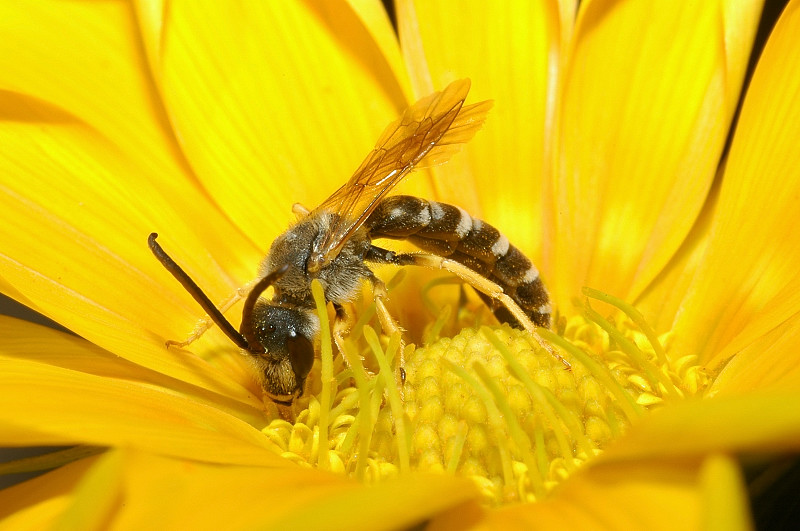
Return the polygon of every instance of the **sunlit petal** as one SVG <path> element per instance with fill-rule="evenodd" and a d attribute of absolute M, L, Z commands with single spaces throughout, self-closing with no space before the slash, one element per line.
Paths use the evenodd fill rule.
<path fill-rule="evenodd" d="M 120 522 L 130 528 L 147 527 L 154 514 L 158 514 L 160 525 L 166 528 L 198 528 L 347 529 L 389 529 L 406 528 L 423 521 L 443 509 L 474 497 L 476 491 L 468 482 L 445 476 L 409 477 L 390 480 L 377 485 L 366 486 L 333 474 L 308 469 L 288 468 L 217 467 L 183 460 L 162 458 L 140 453 L 130 453 L 127 465 L 126 503 L 120 513 Z M 220 511 L 219 507 L 236 506 L 236 511 Z"/>
<path fill-rule="evenodd" d="M 471 100 L 494 99 L 494 105 L 484 128 L 470 143 L 465 151 L 466 157 L 458 157 L 436 171 L 435 191 L 440 200 L 453 202 L 497 226 L 518 246 L 538 261 L 542 251 L 543 198 L 543 187 L 551 170 L 549 157 L 554 100 L 565 30 L 571 26 L 572 2 L 540 1 L 530 2 L 422 2 L 400 1 L 398 5 L 398 24 L 404 55 L 409 66 L 416 94 L 422 95 L 457 78 L 468 77 L 472 79 Z"/>
<path fill-rule="evenodd" d="M 734 340 L 742 347 L 780 324 L 800 309 L 800 245 L 800 226 L 797 222 L 797 198 L 800 193 L 800 155 L 796 141 L 800 134 L 800 51 L 795 38 L 800 30 L 800 4 L 793 2 L 786 8 L 765 47 L 746 96 L 735 134 L 720 195 L 717 217 L 711 230 L 714 237 L 685 302 L 676 327 L 682 341 L 678 346 L 682 351 L 696 353 L 712 366 L 726 360 L 721 354 L 733 354 L 724 347 Z"/>
<path fill-rule="evenodd" d="M 793 390 L 800 389 L 800 314 L 796 314 L 782 324 L 772 329 L 743 348 L 739 348 L 738 341 L 731 344 L 727 351 L 735 355 L 725 366 L 715 380 L 708 393 L 715 394 L 744 394 L 765 389 L 776 389 Z M 727 357 L 724 352 L 721 357 Z"/>
<path fill-rule="evenodd" d="M 414 101 L 413 97 L 409 98 L 412 94 L 408 78 L 408 73 L 401 53 L 397 36 L 386 11 L 384 3 L 378 0 L 347 0 L 354 13 L 361 19 L 364 26 L 371 36 L 384 59 L 388 64 L 395 78 L 396 82 L 400 84 L 403 93 L 409 102 Z"/>
<path fill-rule="evenodd" d="M 228 237 L 236 237 L 191 181 L 149 77 L 137 41 L 136 27 L 129 8 L 122 2 L 99 3 L 45 1 L 32 3 L 4 2 L 0 8 L 0 21 L 3 37 L 0 64 L 3 73 L 0 88 L 0 115 L 4 120 L 3 126 L 16 138 L 4 151 L 11 164 L 0 171 L 5 177 L 23 183 L 27 178 L 26 172 L 12 164 L 27 151 L 38 157 L 40 149 L 49 153 L 48 137 L 59 135 L 60 129 L 49 130 L 45 125 L 81 127 L 109 148 L 135 161 L 131 174 L 117 174 L 118 167 L 105 179 L 113 183 L 96 183 L 95 187 L 112 184 L 126 189 L 117 192 L 133 200 L 140 182 L 156 188 L 178 208 L 182 217 L 194 226 L 196 231 L 210 233 L 214 227 L 231 232 Z M 88 178 L 46 167 L 47 177 L 64 186 L 71 185 L 73 196 L 81 183 Z M 31 130 L 12 131 L 17 122 L 39 124 Z M 71 145 L 68 149 L 79 150 L 81 146 Z M 25 144 L 23 149 L 15 148 L 16 143 Z"/>
<path fill-rule="evenodd" d="M 751 41 L 758 21 L 759 6 L 727 11 L 721 2 L 681 3 L 628 0 L 621 2 L 600 1 L 581 4 L 573 49 L 564 81 L 564 97 L 560 103 L 555 204 L 554 296 L 564 306 L 582 285 L 596 286 L 627 299 L 633 299 L 655 278 L 684 240 L 705 200 L 723 147 L 735 103 L 729 99 L 738 95 L 747 56 L 740 47 L 725 48 L 729 26 Z"/>
<path fill-rule="evenodd" d="M 702 495 L 697 479 L 698 467 L 695 462 L 640 462 L 609 467 L 592 467 L 576 474 L 547 500 L 533 504 L 520 504 L 476 514 L 475 510 L 465 513 L 461 508 L 445 513 L 433 521 L 432 530 L 473 528 L 478 529 L 584 529 L 588 530 L 625 529 L 671 530 L 692 528 L 698 525 L 703 509 L 701 505 Z M 474 521 L 474 527 L 465 527 Z"/>
<path fill-rule="evenodd" d="M 0 47 L 0 89 L 50 103 L 54 107 L 64 109 L 119 146 L 132 151 L 145 150 L 144 157 L 155 160 L 156 165 L 164 163 L 176 146 L 164 125 L 165 118 L 156 98 L 155 90 L 143 68 L 144 64 L 136 36 L 136 24 L 129 6 L 123 2 L 63 2 L 56 0 L 46 0 L 35 2 L 1 2 L 0 7 L 0 33 L 3 37 Z M 3 115 L 14 110 L 4 106 Z"/>
<path fill-rule="evenodd" d="M 25 446 L 85 443 L 103 446 L 137 447 L 160 453 L 220 463 L 272 464 L 288 466 L 289 462 L 278 457 L 275 447 L 256 429 L 233 416 L 170 391 L 135 382 L 95 376 L 40 363 L 12 359 L 0 360 L 0 399 L 5 406 L 0 410 L 1 444 L 8 446 Z"/>
<path fill-rule="evenodd" d="M 299 201 L 311 209 L 344 182 L 372 147 L 382 129 L 406 105 L 390 64 L 373 41 L 374 32 L 387 31 L 388 26 L 366 29 L 364 22 L 375 18 L 359 18 L 348 6 L 319 3 L 272 2 L 243 3 L 178 1 L 169 4 L 160 40 L 160 65 L 154 67 L 168 112 L 189 162 L 212 196 L 235 222 L 264 247 L 293 217 L 289 207 Z"/>
<path fill-rule="evenodd" d="M 131 157 L 84 124 L 63 113 L 59 122 L 53 123 L 54 108 L 29 101 L 27 119 L 2 124 L 0 138 L 5 149 L 0 154 L 0 197 L 4 208 L 0 209 L 0 223 L 5 228 L 0 261 L 0 276 L 25 303 L 105 349 L 140 364 L 205 387 L 213 385 L 168 354 L 163 339 L 183 339 L 202 314 L 194 301 L 157 261 L 147 247 L 147 235 L 154 230 L 162 231 L 164 245 L 174 253 L 214 300 L 221 300 L 254 275 L 259 253 L 196 191 L 184 185 L 181 196 L 173 196 L 168 192 L 180 190 L 180 185 L 166 186 L 164 191 L 152 182 L 154 169 L 141 159 Z M 204 218 L 195 209 L 203 204 L 207 213 Z M 250 256 L 249 264 L 235 259 Z M 0 99 L 0 109 L 11 101 Z"/>
<path fill-rule="evenodd" d="M 231 399 L 206 389 L 143 367 L 93 345 L 83 339 L 39 325 L 0 315 L 0 336 L 3 340 L 0 350 L 0 360 L 32 361 L 100 377 L 133 382 L 171 390 L 174 394 L 194 400 L 227 412 L 254 425 L 266 424 L 266 417 L 259 393 L 245 398 L 245 391 L 240 387 L 232 387 L 230 381 L 220 374 L 218 369 L 200 359 L 186 357 L 185 368 L 198 378 L 208 382 L 207 387 L 223 389 L 228 386 L 232 395 L 235 391 L 236 399 Z M 173 356 L 164 352 L 163 357 L 168 358 Z"/>
<path fill-rule="evenodd" d="M 694 225 L 681 246 L 655 279 L 635 301 L 636 306 L 646 317 L 655 330 L 670 330 L 694 277 L 694 273 L 702 259 L 711 236 L 710 230 L 719 187 L 715 185 L 710 192 L 709 196 Z"/>
<path fill-rule="evenodd" d="M 477 497 L 477 491 L 473 484 L 460 478 L 444 475 L 411 475 L 383 482 L 377 485 L 363 487 L 359 490 L 338 490 L 280 517 L 275 524 L 277 528 L 287 527 L 296 524 L 300 528 L 314 528 L 320 524 L 318 514 L 328 514 L 338 525 L 331 527 L 345 531 L 349 529 L 379 528 L 392 529 L 408 527 L 425 522 L 441 511 Z M 386 522 L 385 526 L 379 522 Z"/>
<path fill-rule="evenodd" d="M 123 494 L 123 452 L 112 450 L 100 456 L 75 487 L 74 495 L 71 503 L 58 518 L 54 528 L 61 530 L 71 530 L 100 529 L 113 515 Z"/>
<path fill-rule="evenodd" d="M 800 410 L 794 406 L 800 402 L 800 393 L 795 389 L 791 391 L 765 392 L 732 397 L 720 397 L 674 404 L 648 415 L 604 453 L 599 459 L 604 462 L 614 462 L 653 457 L 676 456 L 693 456 L 722 451 L 740 452 L 745 451 L 797 451 L 800 446 Z"/>

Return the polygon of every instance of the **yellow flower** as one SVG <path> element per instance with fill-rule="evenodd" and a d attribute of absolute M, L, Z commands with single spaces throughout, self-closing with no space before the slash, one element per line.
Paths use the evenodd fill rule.
<path fill-rule="evenodd" d="M 175 2 L 59 2 L 3 3 L 0 9 L 0 146 L 0 290 L 74 331 L 78 337 L 7 318 L 0 322 L 0 446 L 93 444 L 115 450 L 77 461 L 0 493 L 0 518 L 8 528 L 37 528 L 56 523 L 73 527 L 192 527 L 403 528 L 425 522 L 457 528 L 479 525 L 670 528 L 711 523 L 747 526 L 747 505 L 734 455 L 797 450 L 800 439 L 800 298 L 800 224 L 794 207 L 800 192 L 800 98 L 799 1 L 791 1 L 768 42 L 751 81 L 726 160 L 720 164 L 740 93 L 761 4 L 757 2 L 658 2 L 629 0 L 546 3 L 397 3 L 400 46 L 378 4 Z M 184 338 L 200 314 L 196 304 L 149 253 L 145 239 L 152 230 L 215 302 L 250 280 L 265 249 L 290 221 L 293 201 L 315 206 L 351 174 L 380 131 L 411 101 L 464 76 L 474 82 L 469 101 L 496 100 L 486 127 L 452 163 L 408 180 L 403 191 L 453 202 L 499 227 L 538 264 L 560 314 L 570 319 L 586 285 L 635 303 L 660 335 L 669 332 L 669 361 L 693 355 L 712 382 L 692 400 L 675 400 L 643 417 L 538 502 L 487 509 L 472 482 L 455 476 L 405 474 L 368 486 L 344 476 L 295 465 L 262 430 L 271 420 L 244 359 L 217 329 L 184 350 L 164 349 L 164 340 Z M 415 293 L 405 285 L 397 290 L 414 315 L 398 317 L 405 326 L 424 315 Z"/>

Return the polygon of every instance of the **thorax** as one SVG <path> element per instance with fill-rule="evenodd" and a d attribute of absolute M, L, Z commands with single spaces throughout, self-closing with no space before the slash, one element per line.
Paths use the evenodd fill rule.
<path fill-rule="evenodd" d="M 351 302 L 356 296 L 360 288 L 362 280 L 372 273 L 363 261 L 371 243 L 367 229 L 362 227 L 350 236 L 337 256 L 329 263 L 313 274 L 309 273 L 307 265 L 312 249 L 318 246 L 329 230 L 336 214 L 322 212 L 312 214 L 300 220 L 274 240 L 266 257 L 262 262 L 259 271 L 260 276 L 264 276 L 288 264 L 288 270 L 275 284 L 275 301 L 284 302 L 309 308 L 313 307 L 310 285 L 314 277 L 319 280 L 325 292 L 326 299 L 335 303 Z"/>

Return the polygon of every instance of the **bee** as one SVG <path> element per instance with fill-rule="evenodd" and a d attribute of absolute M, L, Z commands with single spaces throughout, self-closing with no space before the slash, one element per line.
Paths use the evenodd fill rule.
<path fill-rule="evenodd" d="M 311 280 L 318 279 L 336 312 L 334 338 L 340 350 L 347 330 L 347 316 L 343 306 L 356 298 L 364 280 L 372 283 L 378 316 L 386 332 L 400 331 L 384 305 L 386 291 L 368 264 L 412 265 L 448 270 L 474 287 L 499 320 L 535 333 L 535 326 L 549 327 L 551 311 L 548 294 L 535 265 L 494 226 L 473 217 L 459 207 L 415 197 L 386 195 L 413 170 L 444 162 L 481 128 L 493 102 L 487 101 L 464 105 L 471 82 L 464 78 L 416 102 L 386 128 L 373 149 L 350 179 L 312 212 L 295 205 L 299 220 L 274 240 L 259 268 L 259 279 L 251 288 L 244 304 L 240 331 L 235 330 L 217 307 L 157 243 L 155 232 L 148 238 L 150 250 L 200 304 L 210 318 L 254 363 L 265 394 L 275 403 L 286 407 L 303 394 L 305 381 L 312 367 L 319 323 L 311 293 Z M 422 252 L 400 253 L 373 245 L 375 239 L 400 239 L 409 241 Z M 271 300 L 261 296 L 271 286 L 274 292 Z M 551 349 L 551 353 L 569 368 L 569 364 Z"/>

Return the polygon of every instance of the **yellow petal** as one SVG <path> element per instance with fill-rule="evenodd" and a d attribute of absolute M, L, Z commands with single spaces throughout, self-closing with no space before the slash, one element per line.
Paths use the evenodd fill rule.
<path fill-rule="evenodd" d="M 704 488 L 703 513 L 703 529 L 711 531 L 717 530 L 724 531 L 747 531 L 754 528 L 750 513 L 750 505 L 746 486 L 738 463 L 732 458 L 722 455 L 713 455 L 704 461 L 701 471 L 701 482 Z"/>
<path fill-rule="evenodd" d="M 6 118 L 0 131 L 5 148 L 0 156 L 1 190 L 4 220 L 10 218 L 1 259 L 4 292 L 117 353 L 191 382 L 192 374 L 173 360 L 165 365 L 161 338 L 183 338 L 201 314 L 196 305 L 148 253 L 144 240 L 151 231 L 169 229 L 197 267 L 193 274 L 217 301 L 253 276 L 260 251 L 255 250 L 198 190 L 187 175 L 161 111 L 143 63 L 129 9 L 121 4 L 44 2 L 32 6 L 3 2 L 1 19 L 4 26 L 2 45 L 15 52 L 2 54 L 5 91 L 0 96 L 0 114 Z M 195 382 L 207 388 L 210 382 L 194 377 Z M 237 393 L 229 382 L 226 393 Z M 209 281 L 196 273 L 206 271 Z M 165 282 L 160 287 L 150 277 Z"/>
<path fill-rule="evenodd" d="M 758 9 L 726 9 L 724 2 L 659 2 L 630 0 L 621 2 L 596 1 L 581 4 L 571 56 L 563 82 L 564 91 L 559 110 L 554 234 L 556 245 L 552 263 L 555 272 L 554 296 L 562 306 L 586 284 L 628 299 L 635 299 L 670 260 L 694 223 L 711 184 L 726 137 L 747 56 L 741 46 L 725 47 L 730 27 L 752 38 L 758 19 Z"/>
<path fill-rule="evenodd" d="M 51 470 L 75 461 L 103 453 L 108 448 L 85 445 L 78 445 L 59 449 L 51 449 L 47 448 L 41 449 L 26 447 L 14 449 L 10 452 L 3 451 L 3 458 L 8 460 L 0 463 L 0 475 L 11 474 L 26 474 Z M 46 453 L 36 453 L 36 455 L 29 455 L 31 450 L 42 450 Z"/>
<path fill-rule="evenodd" d="M 169 390 L 175 394 L 223 411 L 255 426 L 264 426 L 267 421 L 260 393 L 253 396 L 245 402 L 229 399 L 191 384 L 135 364 L 95 346 L 80 338 L 45 327 L 5 316 L 0 316 L 0 360 L 32 361 L 105 378 L 128 381 Z M 223 387 L 225 380 L 218 374 L 219 370 L 200 359 L 190 358 L 189 366 L 198 377 L 213 382 L 219 378 L 222 382 L 213 386 Z M 238 395 L 244 395 L 240 388 Z"/>
<path fill-rule="evenodd" d="M 735 353 L 716 378 L 709 391 L 713 396 L 718 393 L 722 395 L 742 394 L 763 389 L 780 389 L 788 391 L 800 389 L 800 314 L 796 314 L 790 319 L 743 347 L 736 341 L 730 344 L 726 350 L 730 355 L 723 352 L 720 357 L 724 359 Z"/>
<path fill-rule="evenodd" d="M 690 529 L 722 522 L 745 529 L 749 519 L 749 504 L 742 488 L 741 475 L 735 462 L 718 455 L 702 461 L 696 459 L 640 461 L 589 466 L 569 478 L 547 499 L 538 503 L 514 505 L 494 510 L 487 510 L 474 506 L 462 506 L 444 513 L 433 520 L 429 529 L 437 531 L 448 529 L 584 529 L 588 530 L 625 529 Z"/>
<path fill-rule="evenodd" d="M 60 516 L 54 524 L 53 529 L 60 531 L 101 529 L 117 508 L 123 495 L 121 474 L 123 462 L 123 453 L 118 451 L 109 451 L 98 458 L 76 486 L 72 502 Z"/>
<path fill-rule="evenodd" d="M 441 511 L 477 497 L 477 489 L 467 480 L 444 475 L 414 475 L 401 477 L 358 489 L 338 491 L 277 518 L 276 528 L 285 528 L 297 524 L 298 528 L 314 529 L 324 524 L 335 523 L 329 528 L 342 530 L 371 528 L 384 529 L 410 528 L 422 524 Z M 328 515 L 330 519 L 321 519 L 320 515 Z"/>
<path fill-rule="evenodd" d="M 543 188 L 551 171 L 549 153 L 555 87 L 562 53 L 563 27 L 572 24 L 571 10 L 561 8 L 557 2 L 463 2 L 459 1 L 425 2 L 399 1 L 397 5 L 399 31 L 403 50 L 417 95 L 422 95 L 457 78 L 468 77 L 473 81 L 469 101 L 494 100 L 494 106 L 484 127 L 468 145 L 463 156 L 436 170 L 436 196 L 443 201 L 455 203 L 496 226 L 536 261 L 541 257 L 543 242 Z"/>
<path fill-rule="evenodd" d="M 0 116 L 15 141 L 4 149 L 5 163 L 0 172 L 7 179 L 18 182 L 30 181 L 30 176 L 19 166 L 16 143 L 26 145 L 21 150 L 41 161 L 43 173 L 37 180 L 52 179 L 54 186 L 71 186 L 72 202 L 80 201 L 82 178 L 59 172 L 48 166 L 50 149 L 46 137 L 60 134 L 60 130 L 50 130 L 45 124 L 68 126 L 80 125 L 105 144 L 96 148 L 121 152 L 134 162 L 130 174 L 109 173 L 105 178 L 117 177 L 110 188 L 123 187 L 116 195 L 133 196 L 141 184 L 156 189 L 178 207 L 182 215 L 199 233 L 230 232 L 227 223 L 188 178 L 184 161 L 168 125 L 142 55 L 136 25 L 129 6 L 115 2 L 61 2 L 57 0 L 45 0 L 34 3 L 3 2 L 0 7 L 3 40 L 0 44 L 0 68 L 4 74 L 0 95 Z M 32 135 L 30 129 L 14 130 L 16 122 L 26 122 L 39 136 Z M 157 203 L 140 205 L 140 210 L 163 208 Z M 112 169 L 117 171 L 132 162 L 123 160 Z M 69 149 L 78 150 L 81 146 L 71 145 Z M 45 201 L 50 195 L 42 193 Z"/>
<path fill-rule="evenodd" d="M 375 485 L 366 486 L 340 476 L 311 469 L 293 468 L 287 469 L 232 466 L 214 466 L 185 460 L 165 458 L 141 453 L 129 453 L 126 475 L 126 502 L 119 514 L 119 526 L 132 529 L 146 527 L 154 514 L 159 514 L 159 523 L 163 528 L 211 529 L 220 528 L 321 529 L 388 529 L 407 528 L 424 521 L 437 512 L 474 497 L 477 492 L 469 482 L 446 476 L 412 476 L 388 480 Z"/>
<path fill-rule="evenodd" d="M 459 508 L 444 514 L 434 520 L 430 528 L 434 530 L 451 529 L 504 529 L 515 530 L 538 529 L 579 529 L 584 530 L 631 529 L 666 530 L 697 528 L 703 510 L 702 495 L 697 478 L 698 465 L 694 462 L 654 461 L 589 468 L 572 475 L 549 499 L 536 503 L 514 505 L 476 515 L 474 510 L 470 513 Z"/>
<path fill-rule="evenodd" d="M 396 33 L 387 12 L 385 3 L 377 0 L 347 0 L 352 10 L 361 20 L 365 28 L 370 34 L 376 45 L 387 62 L 396 80 L 402 88 L 402 93 L 406 95 L 406 100 L 410 102 L 415 101 L 411 96 L 411 89 L 406 68 L 400 49 Z"/>
<path fill-rule="evenodd" d="M 374 145 L 382 128 L 406 105 L 390 65 L 361 19 L 347 6 L 286 2 L 261 2 L 239 5 L 223 2 L 170 2 L 161 37 L 160 84 L 169 114 L 190 164 L 214 199 L 235 222 L 264 247 L 292 219 L 291 204 L 300 202 L 311 209 L 344 182 Z"/>
<path fill-rule="evenodd" d="M 0 6 L 3 40 L 0 44 L 0 66 L 3 72 L 3 91 L 0 95 L 0 115 L 10 121 L 64 124 L 82 123 L 98 137 L 137 162 L 136 175 L 120 176 L 119 181 L 130 186 L 129 193 L 136 190 L 137 183 L 144 181 L 181 206 L 181 215 L 193 224 L 197 232 L 226 230 L 226 221 L 213 209 L 188 178 L 184 162 L 169 128 L 141 55 L 135 23 L 128 6 L 118 3 L 83 3 L 44 1 L 31 4 L 5 2 Z M 80 196 L 79 182 L 68 175 L 52 173 L 46 176 L 54 181 L 62 179 L 73 185 L 73 195 Z M 14 166 L 3 168 L 2 172 L 21 182 L 27 177 Z M 44 143 L 44 138 L 28 139 L 29 143 Z M 59 133 L 45 129 L 42 136 Z M 39 145 L 39 149 L 47 153 L 47 145 Z M 38 158 L 46 160 L 41 152 L 36 152 Z M 9 160 L 16 160 L 12 153 L 8 153 Z"/>
<path fill-rule="evenodd" d="M 800 393 L 796 389 L 792 391 L 780 391 L 711 398 L 674 404 L 654 412 L 636 424 L 598 459 L 604 462 L 615 462 L 654 457 L 675 456 L 692 456 L 723 451 L 737 452 L 750 451 L 796 451 L 800 446 L 800 411 L 796 406 L 800 401 Z"/>
<path fill-rule="evenodd" d="M 792 2 L 787 7 L 773 31 L 761 56 L 747 93 L 732 145 L 712 230 L 713 240 L 687 296 L 676 326 L 679 351 L 697 354 L 711 367 L 725 361 L 732 353 L 725 348 L 732 341 L 744 346 L 779 325 L 800 308 L 800 245 L 800 225 L 797 210 L 797 198 L 800 193 L 800 155 L 796 142 L 800 135 L 800 53 L 795 38 L 800 30 L 800 3 Z"/>
<path fill-rule="evenodd" d="M 164 348 L 164 339 L 181 339 L 191 330 L 203 311 L 152 255 L 147 247 L 147 235 L 154 230 L 162 230 L 162 242 L 214 300 L 221 300 L 252 276 L 244 270 L 254 268 L 260 254 L 184 179 L 170 180 L 162 189 L 153 182 L 159 168 L 126 153 L 74 117 L 27 99 L 24 120 L 2 123 L 0 141 L 5 148 L 0 153 L 0 224 L 5 229 L 0 257 L 0 275 L 10 295 L 107 350 L 132 361 L 189 382 L 230 395 L 241 395 L 241 385 L 210 381 L 186 361 L 180 362 Z M 14 102 L 0 97 L 0 112 Z M 198 207 L 206 212 L 204 219 Z"/>
<path fill-rule="evenodd" d="M 289 466 L 288 462 L 278 457 L 277 450 L 257 429 L 228 414 L 165 390 L 134 382 L 91 375 L 34 362 L 9 359 L 0 361 L 0 400 L 5 405 L 0 411 L 0 435 L 4 446 L 58 445 L 82 443 L 104 446 L 118 446 L 140 448 L 168 455 L 175 455 L 218 463 L 242 463 L 281 466 Z"/>
<path fill-rule="evenodd" d="M 116 2 L 61 2 L 57 0 L 45 0 L 37 2 L 3 2 L 0 6 L 3 39 L 0 43 L 0 69 L 3 73 L 3 90 L 44 101 L 77 117 L 124 149 L 148 151 L 142 156 L 162 162 L 176 146 L 169 134 L 162 126 L 164 118 L 157 103 L 156 93 L 143 64 L 135 21 L 128 5 Z M 152 145 L 163 145 L 162 152 L 156 153 L 151 151 Z"/>
<path fill-rule="evenodd" d="M 0 530 L 14 530 L 12 531 L 50 529 L 55 521 L 61 516 L 73 500 L 74 489 L 90 468 L 98 460 L 98 456 L 71 463 L 53 471 L 20 484 L 0 490 Z"/>
<path fill-rule="evenodd" d="M 167 14 L 164 0 L 133 0 L 133 7 L 146 56 L 155 83 L 160 83 L 161 79 L 161 63 L 160 59 L 162 51 L 162 45 L 161 36 L 163 29 L 165 15 Z"/>
<path fill-rule="evenodd" d="M 710 229 L 719 188 L 715 186 L 711 191 L 706 203 L 699 216 L 683 243 L 657 277 L 634 302 L 635 306 L 646 318 L 655 331 L 663 331 L 671 329 L 686 294 L 694 278 L 694 273 L 702 259 L 710 238 Z"/>

